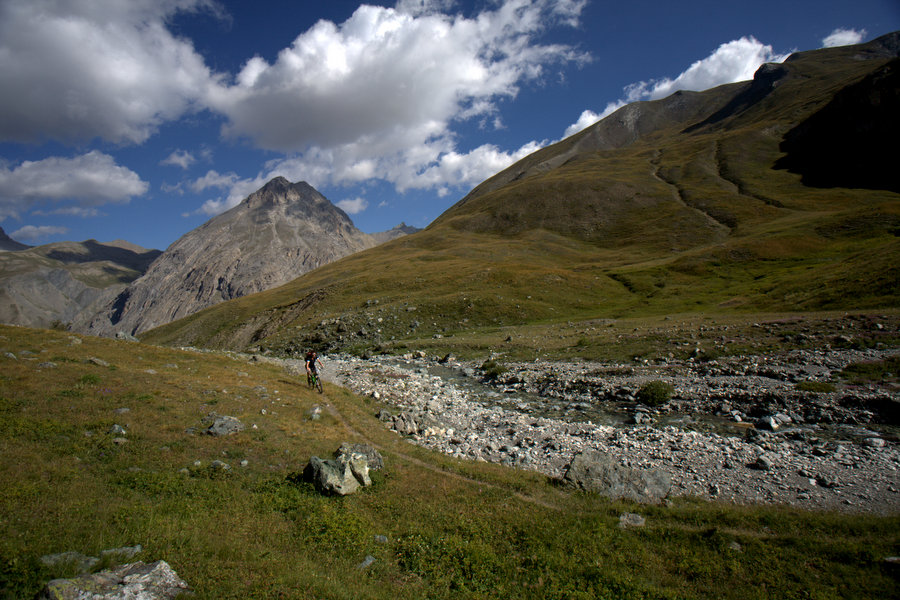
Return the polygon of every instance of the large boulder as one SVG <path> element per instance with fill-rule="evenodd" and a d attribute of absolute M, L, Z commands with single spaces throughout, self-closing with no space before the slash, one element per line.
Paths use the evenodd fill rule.
<path fill-rule="evenodd" d="M 349 460 L 354 454 L 359 455 L 365 458 L 370 470 L 378 470 L 384 468 L 384 461 L 377 449 L 370 445 L 366 444 L 354 444 L 344 443 L 336 450 L 334 455 L 335 459 L 341 460 L 345 458 Z"/>
<path fill-rule="evenodd" d="M 611 455 L 595 450 L 586 450 L 574 456 L 563 477 L 563 481 L 570 486 L 587 491 L 594 492 L 614 500 L 627 499 L 642 503 L 653 503 L 658 502 L 667 496 L 671 488 L 670 478 L 665 472 L 656 469 L 642 470 L 623 466 Z"/>
<path fill-rule="evenodd" d="M 343 496 L 355 493 L 360 486 L 368 486 L 372 484 L 369 474 L 369 466 L 366 457 L 361 454 L 352 453 L 348 454 L 340 454 L 334 460 L 324 460 L 316 456 L 311 457 L 309 462 L 304 470 L 304 479 L 313 483 L 318 492 L 327 495 L 339 495 Z"/>
<path fill-rule="evenodd" d="M 205 431 L 206 434 L 214 436 L 222 436 L 234 434 L 244 430 L 246 426 L 238 419 L 231 416 L 223 416 L 213 413 L 208 415 L 204 422 L 212 422 Z"/>
<path fill-rule="evenodd" d="M 174 600 L 179 594 L 190 593 L 190 588 L 164 560 L 148 564 L 137 562 L 120 566 L 93 574 L 87 574 L 71 579 L 58 579 L 49 582 L 37 597 L 38 600 Z"/>

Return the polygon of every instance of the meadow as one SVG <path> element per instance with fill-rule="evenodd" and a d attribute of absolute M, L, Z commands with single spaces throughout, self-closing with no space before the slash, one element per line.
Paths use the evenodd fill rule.
<path fill-rule="evenodd" d="M 678 497 L 661 505 L 636 505 L 569 490 L 539 474 L 485 463 L 459 461 L 407 443 L 375 418 L 379 404 L 328 384 L 322 396 L 308 389 L 304 380 L 281 367 L 221 353 L 189 351 L 40 330 L 2 326 L 0 332 L 0 587 L 3 598 L 29 598 L 50 578 L 75 575 L 71 569 L 45 567 L 39 557 L 70 550 L 96 557 L 105 549 L 141 544 L 140 561 L 166 560 L 201 598 L 884 598 L 898 596 L 898 565 L 884 559 L 900 554 L 900 518 L 809 512 L 791 508 L 739 506 Z M 343 442 L 367 442 L 381 451 L 386 468 L 373 472 L 374 485 L 348 497 L 322 497 L 300 475 L 310 456 L 328 457 Z M 221 438 L 203 434 L 203 418 L 212 413 L 237 417 L 248 427 L 242 432 Z M 635 512 L 647 519 L 644 527 L 619 527 L 620 514 Z M 322 419 L 310 419 L 312 407 L 322 406 Z M 369 555 L 376 561 L 360 569 Z M 231 468 L 213 467 L 217 459 Z"/>

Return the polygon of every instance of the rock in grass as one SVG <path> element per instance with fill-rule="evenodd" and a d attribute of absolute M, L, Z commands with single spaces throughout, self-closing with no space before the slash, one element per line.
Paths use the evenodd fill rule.
<path fill-rule="evenodd" d="M 631 527 L 641 527 L 645 526 L 646 522 L 645 518 L 635 513 L 623 513 L 619 518 L 618 527 L 624 529 Z"/>
<path fill-rule="evenodd" d="M 372 482 L 369 473 L 369 462 L 365 454 L 349 451 L 350 445 L 345 444 L 335 453 L 336 458 L 332 460 L 324 460 L 315 456 L 311 457 L 309 462 L 304 469 L 304 479 L 313 483 L 319 493 L 327 495 L 348 495 L 357 491 L 360 486 L 370 486 Z"/>
<path fill-rule="evenodd" d="M 670 478 L 665 472 L 656 469 L 640 470 L 620 465 L 613 456 L 595 450 L 587 450 L 575 454 L 562 480 L 569 485 L 587 491 L 594 492 L 612 499 L 628 499 L 642 503 L 653 503 L 658 502 L 667 496 L 671 488 Z"/>
<path fill-rule="evenodd" d="M 245 429 L 245 425 L 237 418 L 230 416 L 222 416 L 213 414 L 206 418 L 213 421 L 205 431 L 206 434 L 214 436 L 222 436 L 237 433 Z"/>
<path fill-rule="evenodd" d="M 368 468 L 372 470 L 378 470 L 384 468 L 384 463 L 383 458 L 378 451 L 373 446 L 366 444 L 355 444 L 343 443 L 334 454 L 336 459 L 340 459 L 345 456 L 348 460 L 354 454 L 361 455 L 367 460 Z"/>
<path fill-rule="evenodd" d="M 80 573 L 84 573 L 89 571 L 99 562 L 99 558 L 87 556 L 81 553 L 73 551 L 68 551 L 60 553 L 42 556 L 40 559 L 41 563 L 48 567 L 68 567 L 76 569 Z"/>
<path fill-rule="evenodd" d="M 190 588 L 164 560 L 148 564 L 138 562 L 124 565 L 108 570 L 71 579 L 58 579 L 49 582 L 37 597 L 38 600 L 72 600 L 89 598 L 93 600 L 173 600 L 180 594 L 191 593 Z"/>

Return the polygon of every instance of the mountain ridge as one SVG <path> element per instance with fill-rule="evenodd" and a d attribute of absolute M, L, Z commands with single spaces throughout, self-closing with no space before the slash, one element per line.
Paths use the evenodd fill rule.
<path fill-rule="evenodd" d="M 892 306 L 900 275 L 897 265 L 900 248 L 892 225 L 900 216 L 898 194 L 885 190 L 811 187 L 791 171 L 775 168 L 785 134 L 825 108 L 840 90 L 849 89 L 896 58 L 898 32 L 864 45 L 798 53 L 782 65 L 762 66 L 753 81 L 724 85 L 704 92 L 682 92 L 663 99 L 629 105 L 574 136 L 538 151 L 483 182 L 421 232 L 341 260 L 279 288 L 223 306 L 229 325 L 220 328 L 224 313 L 214 309 L 150 333 L 147 339 L 158 342 L 237 348 L 249 342 L 281 351 L 316 343 L 332 348 L 388 349 L 406 344 L 452 346 L 446 339 L 478 331 L 552 321 L 609 318 L 626 315 L 700 311 L 819 310 Z M 858 107 L 841 117 L 854 122 L 862 121 L 868 111 Z M 325 293 L 328 302 L 302 302 Z"/>
<path fill-rule="evenodd" d="M 178 239 L 136 280 L 90 320 L 73 324 L 73 329 L 99 335 L 113 335 L 119 332 L 135 334 L 188 315 L 213 304 L 271 288 L 342 257 L 377 245 L 377 238 L 359 231 L 346 214 L 306 182 L 292 183 L 280 176 L 272 179 L 233 208 L 215 217 Z M 393 234 L 385 232 L 385 240 Z"/>

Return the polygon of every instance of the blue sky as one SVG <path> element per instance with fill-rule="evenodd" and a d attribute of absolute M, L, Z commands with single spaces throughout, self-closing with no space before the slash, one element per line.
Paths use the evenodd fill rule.
<path fill-rule="evenodd" d="M 510 0 L 404 0 L 363 5 L 346 0 L 0 0 L 0 226 L 16 240 L 34 245 L 63 240 L 122 240 L 162 250 L 182 235 L 235 204 L 276 175 L 309 182 L 349 214 L 363 232 L 385 231 L 402 221 L 423 228 L 482 180 L 536 149 L 565 137 L 627 102 L 660 98 L 678 89 L 700 90 L 750 77 L 760 63 L 783 60 L 790 52 L 865 41 L 900 28 L 900 3 L 895 0 L 692 1 Z"/>

